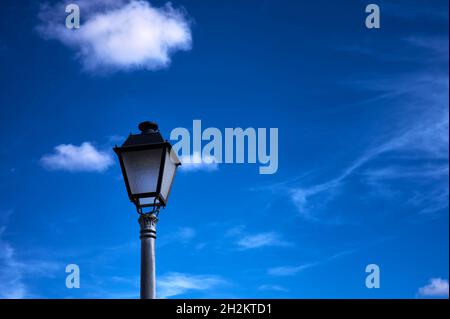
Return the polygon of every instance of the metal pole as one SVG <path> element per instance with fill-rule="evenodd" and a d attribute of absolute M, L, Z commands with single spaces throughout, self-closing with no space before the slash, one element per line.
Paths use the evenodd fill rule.
<path fill-rule="evenodd" d="M 141 215 L 139 218 L 141 246 L 141 280 L 140 295 L 141 299 L 155 299 L 156 297 L 155 263 L 155 249 L 156 229 L 156 225 L 158 218 L 153 214 L 149 214 L 147 215 Z"/>

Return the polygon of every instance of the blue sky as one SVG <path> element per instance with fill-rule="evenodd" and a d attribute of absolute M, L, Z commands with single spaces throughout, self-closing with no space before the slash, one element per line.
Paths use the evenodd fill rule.
<path fill-rule="evenodd" d="M 7 0 L 1 2 L 0 37 L 0 298 L 137 298 L 139 294 L 139 245 L 137 215 L 127 197 L 120 169 L 111 150 L 144 120 L 156 121 L 167 139 L 174 127 L 192 128 L 192 120 L 199 119 L 204 127 L 279 128 L 279 165 L 276 174 L 260 175 L 256 164 L 222 164 L 182 170 L 177 174 L 167 209 L 160 213 L 157 244 L 157 292 L 160 298 L 392 298 L 448 297 L 449 242 L 448 125 L 448 1 L 376 1 L 381 10 L 381 29 L 368 29 L 364 26 L 366 1 L 213 1 L 173 1 L 169 8 L 164 1 L 136 2 L 117 0 L 78 1 L 81 8 L 81 28 L 69 31 L 64 28 L 64 5 L 56 0 L 45 6 L 37 1 L 20 2 Z M 65 266 L 74 263 L 80 266 L 81 289 L 65 288 Z M 366 265 L 378 264 L 380 271 L 380 289 L 366 289 Z M 103 40 L 97 16 L 115 24 L 106 27 L 117 40 L 111 45 Z M 136 33 L 156 30 L 152 42 L 142 42 Z M 131 12 L 134 22 L 122 28 L 122 23 L 126 12 Z"/>

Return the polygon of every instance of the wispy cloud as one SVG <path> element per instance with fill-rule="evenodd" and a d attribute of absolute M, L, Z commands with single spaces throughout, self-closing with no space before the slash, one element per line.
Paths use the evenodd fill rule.
<path fill-rule="evenodd" d="M 258 290 L 267 291 L 286 292 L 290 291 L 289 290 L 279 285 L 267 284 L 263 284 L 265 285 L 260 285 L 258 288 Z"/>
<path fill-rule="evenodd" d="M 1 281 L 0 290 L 0 298 L 15 299 L 20 299 L 25 297 L 28 293 L 28 289 L 23 281 L 23 275 L 21 271 L 16 268 L 17 262 L 14 249 L 8 242 L 3 239 L 9 217 L 13 211 L 9 210 L 7 211 L 0 211 L 0 283 Z"/>
<path fill-rule="evenodd" d="M 246 230 L 247 226 L 241 224 L 232 227 L 224 231 L 224 236 L 234 241 L 237 246 L 239 250 L 243 250 L 254 249 L 265 247 L 282 247 L 293 246 L 293 243 L 285 240 L 276 232 L 272 231 L 268 232 L 250 233 Z"/>
<path fill-rule="evenodd" d="M 240 235 L 242 235 L 247 226 L 243 225 L 237 225 L 230 228 L 225 231 L 225 236 L 228 237 L 232 237 Z"/>
<path fill-rule="evenodd" d="M 196 233 L 194 229 L 190 227 L 182 227 L 178 229 L 179 230 L 175 233 L 175 237 L 181 241 L 184 241 L 182 242 L 188 241 L 192 239 L 196 236 Z"/>
<path fill-rule="evenodd" d="M 436 188 L 429 192 L 424 193 L 422 192 L 416 192 L 407 200 L 406 204 L 416 207 L 420 208 L 419 212 L 423 215 L 431 215 L 433 218 L 435 214 L 446 210 L 448 213 L 449 197 L 449 192 L 448 177 L 447 179 L 447 184 L 443 183 L 439 183 Z"/>
<path fill-rule="evenodd" d="M 237 243 L 238 247 L 243 250 L 274 246 L 289 246 L 293 244 L 288 242 L 281 239 L 277 233 L 273 232 L 265 232 L 263 233 L 253 234 L 249 235 L 245 235 L 238 240 Z"/>
<path fill-rule="evenodd" d="M 309 187 L 295 187 L 290 190 L 291 194 L 291 198 L 294 203 L 303 217 L 311 219 L 315 217 L 309 209 L 308 204 L 308 200 L 312 197 L 320 194 L 324 192 L 328 192 L 342 185 L 343 182 L 357 170 L 371 161 L 380 156 L 387 153 L 405 150 L 411 150 L 422 151 L 429 155 L 439 157 L 445 155 L 441 151 L 440 145 L 444 147 L 443 143 L 439 145 L 435 138 L 441 139 L 442 136 L 439 128 L 434 132 L 426 132 L 420 130 L 416 131 L 409 131 L 402 135 L 369 150 L 355 161 L 338 176 L 328 181 Z M 440 167 L 439 169 L 427 172 L 428 176 L 425 172 L 419 173 L 397 170 L 395 175 L 389 175 L 390 178 L 411 177 L 417 177 L 423 175 L 420 177 L 432 177 L 438 175 L 439 178 L 448 174 L 448 167 Z M 376 177 L 381 178 L 383 173 L 389 173 L 389 168 L 385 168 L 376 172 L 370 171 L 366 174 L 371 175 L 372 179 Z M 422 145 L 420 145 L 422 139 L 426 138 L 424 134 L 429 134 L 429 144 L 424 141 Z M 390 173 L 393 173 L 392 168 L 390 168 Z M 387 179 L 387 174 L 383 176 Z"/>
<path fill-rule="evenodd" d="M 418 295 L 420 297 L 443 297 L 448 298 L 449 296 L 449 284 L 448 280 L 439 278 L 432 278 L 429 282 L 429 284 L 423 287 L 419 288 Z"/>
<path fill-rule="evenodd" d="M 10 244 L 2 240 L 1 236 L 5 229 L 0 229 L 0 282 L 2 283 L 0 286 L 0 297 L 10 299 L 19 299 L 23 298 L 28 294 L 28 290 L 23 280 L 23 274 L 16 267 L 17 261 L 15 260 L 14 251 Z"/>
<path fill-rule="evenodd" d="M 117 143 L 125 141 L 127 139 L 123 136 L 119 135 L 111 135 L 107 136 L 107 138 L 110 143 Z"/>
<path fill-rule="evenodd" d="M 18 299 L 34 297 L 37 295 L 31 291 L 26 279 L 34 277 L 48 277 L 54 275 L 56 271 L 63 268 L 59 263 L 43 260 L 22 260 L 17 257 L 16 251 L 12 245 L 4 237 L 6 226 L 0 218 L 0 298 L 13 299 Z M 0 217 L 3 215 L 0 211 Z"/>
<path fill-rule="evenodd" d="M 359 44 L 348 44 L 334 48 L 345 53 L 356 55 L 361 55 L 376 61 L 397 62 L 411 62 L 423 64 L 429 63 L 444 62 L 448 60 L 448 37 L 440 36 L 427 36 L 417 35 L 413 36 L 408 36 L 399 40 L 410 46 L 411 49 L 423 49 L 423 54 L 420 58 L 411 55 L 405 56 L 402 47 L 392 47 L 388 52 L 378 47 L 373 47 L 358 43 Z"/>
<path fill-rule="evenodd" d="M 84 142 L 79 146 L 68 144 L 63 144 L 59 145 L 54 148 L 54 153 L 45 155 L 41 159 L 41 164 L 46 168 L 50 170 L 62 170 L 72 172 L 102 172 L 109 168 L 114 162 L 112 157 L 109 152 L 96 149 L 90 142 Z"/>
<path fill-rule="evenodd" d="M 85 293 L 84 297 L 99 299 L 135 299 L 139 298 L 139 289 L 140 281 L 139 277 L 133 276 L 108 276 L 106 277 L 93 275 L 88 277 L 83 277 L 83 290 Z"/>
<path fill-rule="evenodd" d="M 321 221 L 317 208 L 325 206 L 341 189 L 345 182 L 351 177 L 362 171 L 366 178 L 370 175 L 372 183 L 377 176 L 380 182 L 383 176 L 386 182 L 390 173 L 390 179 L 398 178 L 421 179 L 437 179 L 444 180 L 448 179 L 449 122 L 448 103 L 448 74 L 428 74 L 426 71 L 420 74 L 404 76 L 397 78 L 371 80 L 364 83 L 352 83 L 381 93 L 375 94 L 375 98 L 385 102 L 398 103 L 397 99 L 402 101 L 398 107 L 403 108 L 402 117 L 398 128 L 385 135 L 389 137 L 374 137 L 373 143 L 364 151 L 332 178 L 326 177 L 324 181 L 308 183 L 313 177 L 304 178 L 299 183 L 298 179 L 291 182 L 273 185 L 267 188 L 275 192 L 282 190 L 284 194 L 288 194 L 299 213 L 304 219 L 315 221 Z M 375 162 L 389 156 L 390 160 L 389 167 L 379 167 L 375 170 L 369 166 Z M 409 161 L 416 160 L 419 165 L 411 169 Z"/>
<path fill-rule="evenodd" d="M 160 8 L 153 7 L 147 1 L 135 0 L 80 0 L 75 3 L 80 6 L 82 24 L 79 29 L 68 30 L 61 21 L 65 20 L 65 9 L 66 2 L 60 2 L 52 6 L 46 5 L 42 6 L 39 16 L 40 22 L 37 29 L 44 38 L 57 40 L 76 51 L 76 56 L 82 63 L 85 70 L 92 71 L 110 71 L 144 69 L 149 70 L 155 70 L 169 66 L 171 62 L 171 55 L 175 52 L 181 50 L 190 50 L 192 43 L 190 24 L 183 9 L 176 9 L 169 3 Z"/>
<path fill-rule="evenodd" d="M 391 181 L 395 179 L 405 179 L 414 180 L 423 179 L 444 181 L 444 183 L 439 182 L 436 188 L 440 188 L 444 192 L 436 192 L 434 187 L 430 188 L 430 199 L 434 198 L 438 203 L 432 207 L 440 207 L 444 204 L 441 200 L 441 194 L 448 194 L 449 115 L 448 110 L 448 37 L 416 35 L 398 39 L 409 45 L 411 50 L 416 50 L 415 61 L 421 65 L 422 69 L 413 73 L 409 72 L 390 76 L 381 75 L 367 80 L 351 80 L 346 84 L 354 90 L 361 90 L 374 92 L 368 100 L 358 101 L 357 105 L 371 107 L 376 103 L 380 105 L 389 105 L 393 112 L 399 112 L 400 116 L 396 120 L 395 129 L 373 138 L 372 144 L 351 162 L 333 177 L 315 183 L 297 182 L 278 184 L 276 188 L 283 188 L 303 218 L 319 222 L 318 210 L 339 193 L 345 182 L 356 173 L 364 171 L 363 175 L 371 184 Z M 376 59 L 387 57 L 404 62 L 406 58 L 403 50 L 394 54 L 390 51 L 381 51 L 366 45 L 360 50 L 351 46 L 347 50 L 364 54 Z M 410 10 L 387 10 L 388 12 L 399 11 L 419 16 L 440 14 L 447 20 L 449 16 L 432 6 L 426 6 Z M 390 166 L 373 169 L 369 167 L 375 162 L 390 155 Z M 422 161 L 412 168 L 408 160 Z M 433 161 L 442 161 L 437 165 L 429 165 Z"/>
<path fill-rule="evenodd" d="M 334 260 L 353 253 L 357 250 L 353 249 L 351 250 L 345 250 L 338 252 L 323 260 L 294 266 L 290 265 L 269 268 L 267 271 L 268 275 L 275 276 L 292 276 L 302 271 L 310 268 L 328 263 Z"/>
<path fill-rule="evenodd" d="M 187 292 L 192 291 L 208 291 L 219 286 L 227 283 L 224 279 L 218 276 L 214 275 L 195 275 L 173 272 L 164 275 L 160 277 L 157 283 L 157 298 L 166 298 L 181 295 Z"/>
<path fill-rule="evenodd" d="M 393 166 L 378 168 L 368 169 L 364 171 L 363 175 L 372 181 L 387 180 L 398 179 L 417 178 L 438 179 L 449 174 L 449 169 L 448 165 L 443 165 L 424 165 L 420 167 L 414 166 Z"/>
<path fill-rule="evenodd" d="M 435 21 L 437 19 L 448 20 L 448 11 L 445 5 L 445 1 L 439 2 L 438 1 L 432 2 L 423 2 L 422 5 L 411 5 L 410 1 L 399 1 L 387 2 L 383 3 L 382 7 L 385 14 L 392 16 L 410 20 L 424 19 L 429 19 Z"/>
<path fill-rule="evenodd" d="M 195 152 L 193 155 L 185 156 L 181 156 L 180 160 L 182 164 L 181 167 L 181 171 L 187 172 L 202 171 L 214 171 L 218 170 L 218 163 L 215 162 L 215 158 L 211 156 L 202 157 L 199 153 Z"/>
<path fill-rule="evenodd" d="M 432 52 L 434 58 L 438 58 L 442 60 L 448 60 L 448 55 L 449 41 L 448 37 L 434 36 L 430 37 L 420 36 L 411 36 L 406 38 L 403 40 L 414 46 L 423 48 L 429 52 Z"/>
<path fill-rule="evenodd" d="M 309 264 L 305 264 L 296 266 L 283 266 L 275 267 L 268 269 L 267 273 L 270 275 L 275 276 L 290 276 L 294 275 L 303 270 L 310 268 L 319 264 L 320 263 L 307 263 Z"/>
<path fill-rule="evenodd" d="M 196 230 L 190 227 L 179 227 L 179 228 L 165 235 L 162 235 L 160 239 L 158 241 L 158 246 L 162 247 L 163 246 L 173 243 L 180 243 L 185 244 L 191 241 L 196 237 Z"/>

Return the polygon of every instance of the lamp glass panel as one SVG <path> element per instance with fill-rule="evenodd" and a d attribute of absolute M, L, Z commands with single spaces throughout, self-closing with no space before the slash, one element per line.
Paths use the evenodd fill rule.
<path fill-rule="evenodd" d="M 159 174 L 162 151 L 162 148 L 148 150 L 132 151 L 123 152 L 122 155 L 123 161 L 132 195 L 144 193 L 156 192 Z"/>
<path fill-rule="evenodd" d="M 166 201 L 167 201 L 170 190 L 174 177 L 177 167 L 177 161 L 175 156 L 168 150 L 166 150 L 165 161 L 164 166 L 163 177 L 161 187 L 161 194 Z"/>
<path fill-rule="evenodd" d="M 140 198 L 138 199 L 139 205 L 140 206 L 149 205 L 153 205 L 155 202 L 155 197 L 151 196 L 153 197 Z"/>

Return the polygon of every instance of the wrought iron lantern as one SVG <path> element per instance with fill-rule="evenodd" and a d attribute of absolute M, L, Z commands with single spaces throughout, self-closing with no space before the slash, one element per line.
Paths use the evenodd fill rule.
<path fill-rule="evenodd" d="M 114 150 L 118 157 L 129 198 L 136 206 L 137 210 L 140 214 L 145 214 L 159 212 L 159 209 L 166 206 L 177 168 L 181 164 L 170 143 L 163 138 L 159 131 L 157 123 L 152 122 L 143 122 L 139 124 L 140 134 L 130 134 L 121 147 L 115 147 Z"/>

